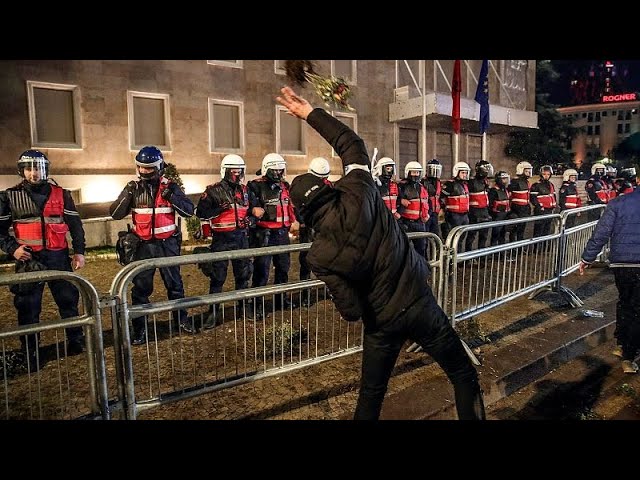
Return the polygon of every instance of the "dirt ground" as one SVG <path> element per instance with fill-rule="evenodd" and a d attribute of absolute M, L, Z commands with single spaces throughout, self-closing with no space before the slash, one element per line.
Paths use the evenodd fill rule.
<path fill-rule="evenodd" d="M 145 410 L 141 409 L 138 415 L 139 419 L 293 419 L 297 420 L 350 418 L 355 407 L 360 371 L 360 353 L 343 357 L 286 373 Z M 25 410 L 17 407 L 20 402 L 24 403 L 38 391 L 29 375 L 18 376 L 9 382 L 21 382 L 22 394 L 6 408 L 4 418 L 76 418 L 86 413 L 87 407 L 86 386 L 77 396 L 70 392 L 67 399 L 55 390 L 64 380 L 73 387 L 86 383 L 86 365 L 81 356 L 67 358 L 62 362 L 54 355 L 57 361 L 48 361 L 37 378 L 39 391 L 53 399 Z M 488 341 L 500 340 L 491 332 L 508 332 L 512 330 L 528 328 L 544 328 L 535 324 L 529 325 L 518 323 L 518 319 L 542 309 L 566 308 L 558 295 L 546 294 L 534 300 L 514 302 L 481 315 L 470 321 L 461 322 L 457 327 L 462 336 L 473 347 Z M 389 395 L 401 390 L 424 374 L 418 370 L 432 361 L 424 353 L 408 353 L 403 351 L 394 370 L 394 376 L 389 386 Z M 89 257 L 86 266 L 77 272 L 88 279 L 100 293 L 106 294 L 115 275 L 121 267 L 115 259 L 94 259 Z M 105 341 L 105 353 L 110 399 L 117 396 L 110 316 L 105 314 L 103 326 Z M 208 293 L 208 279 L 194 266 L 186 266 L 181 269 L 187 297 Z M 13 325 L 17 322 L 12 296 L 6 287 L 0 290 L 0 306 L 6 314 L 0 322 L 0 327 Z M 145 372 L 138 368 L 139 374 L 136 395 L 153 397 L 156 388 L 152 378 L 154 371 Z M 45 289 L 41 320 L 56 319 L 58 314 L 49 291 Z M 153 361 L 154 350 L 134 346 L 134 363 Z M 166 300 L 166 292 L 157 273 L 152 301 Z M 44 336 L 42 344 L 52 347 L 61 344 L 62 333 L 58 331 L 58 336 Z M 298 254 L 293 254 L 289 280 L 297 280 L 299 268 Z M 209 332 L 201 332 L 196 335 L 200 346 L 218 331 L 219 327 Z M 163 374 L 177 366 L 158 363 L 157 369 Z M 224 291 L 233 290 L 233 277 L 230 269 Z M 572 277 L 574 288 L 586 283 L 586 279 Z M 45 379 L 63 377 L 63 381 L 53 382 L 47 386 Z M 11 345 L 7 342 L 5 349 L 17 348 L 17 343 Z M 149 382 L 140 381 L 148 374 Z M 174 344 L 168 341 L 168 348 L 174 348 Z M 194 358 L 199 354 L 194 348 Z"/>

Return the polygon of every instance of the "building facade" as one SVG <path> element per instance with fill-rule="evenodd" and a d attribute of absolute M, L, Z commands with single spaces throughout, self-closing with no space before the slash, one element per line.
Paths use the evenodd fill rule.
<path fill-rule="evenodd" d="M 640 100 L 635 92 L 611 95 L 603 95 L 600 102 L 591 104 L 563 107 L 557 109 L 561 115 L 572 120 L 573 126 L 582 128 L 569 147 L 574 155 L 574 161 L 580 168 L 584 165 L 588 167 L 603 157 L 612 157 L 613 149 L 627 137 L 636 132 L 640 131 L 640 117 L 637 112 L 640 107 Z"/>
<path fill-rule="evenodd" d="M 33 147 L 46 153 L 51 161 L 50 175 L 61 185 L 72 190 L 79 205 L 107 205 L 135 175 L 134 156 L 143 145 L 157 145 L 180 172 L 187 194 L 199 194 L 206 185 L 218 180 L 220 160 L 228 153 L 242 154 L 247 163 L 248 180 L 254 177 L 265 154 L 278 151 L 288 162 L 288 180 L 305 171 L 310 159 L 321 155 L 330 160 L 334 180 L 341 176 L 341 164 L 329 145 L 310 129 L 287 114 L 273 99 L 285 83 L 284 60 L 13 60 L 0 62 L 0 190 L 18 182 L 16 163 L 20 152 Z M 352 87 L 352 112 L 324 107 L 358 131 L 371 151 L 397 160 L 401 177 L 407 162 L 414 160 L 424 163 L 438 157 L 444 165 L 443 177 L 449 178 L 457 144 L 458 159 L 473 165 L 481 158 L 482 138 L 478 131 L 479 106 L 474 100 L 481 60 L 462 60 L 461 132 L 456 141 L 451 124 L 451 82 L 454 60 L 316 60 L 317 73 L 344 77 Z M 508 132 L 518 128 L 538 128 L 535 110 L 535 60 L 492 60 L 489 75 L 489 89 L 491 124 L 486 137 L 487 158 L 498 168 L 513 172 L 516 161 L 503 155 Z M 309 84 L 302 92 L 314 105 L 322 106 Z"/>

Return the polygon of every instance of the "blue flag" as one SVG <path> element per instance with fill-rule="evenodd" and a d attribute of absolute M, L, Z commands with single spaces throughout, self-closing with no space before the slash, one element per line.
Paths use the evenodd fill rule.
<path fill-rule="evenodd" d="M 489 96 L 488 73 L 488 60 L 483 60 L 483 61 L 478 81 L 477 89 L 475 95 L 475 101 L 480 104 L 480 117 L 479 121 L 480 125 L 480 132 L 484 133 L 488 130 L 490 122 L 489 109 Z"/>

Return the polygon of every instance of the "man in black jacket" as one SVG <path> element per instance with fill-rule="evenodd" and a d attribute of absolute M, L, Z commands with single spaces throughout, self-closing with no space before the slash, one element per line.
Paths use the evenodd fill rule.
<path fill-rule="evenodd" d="M 425 259 L 418 254 L 385 205 L 368 170 L 370 162 L 363 140 L 350 128 L 322 109 L 313 107 L 289 87 L 284 87 L 278 101 L 294 116 L 303 119 L 333 146 L 345 166 L 345 176 L 333 186 L 312 174 L 300 175 L 294 179 L 291 188 L 292 203 L 297 207 L 304 223 L 314 228 L 316 236 L 307 258 L 312 270 L 329 288 L 337 309 L 346 321 L 355 321 L 362 318 L 364 323 L 362 378 L 355 419 L 378 419 L 389 379 L 401 348 L 408 339 L 415 341 L 442 367 L 454 385 L 457 411 L 459 419 L 485 419 L 484 407 L 476 370 L 467 356 L 459 338 L 436 301 L 427 283 L 427 268 Z"/>

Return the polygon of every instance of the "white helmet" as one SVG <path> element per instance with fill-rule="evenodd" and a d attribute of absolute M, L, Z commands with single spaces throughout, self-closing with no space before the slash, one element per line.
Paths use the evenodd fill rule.
<path fill-rule="evenodd" d="M 596 163 L 592 165 L 591 169 L 591 173 L 592 175 L 596 174 L 597 170 L 600 170 L 601 168 L 602 172 L 597 174 L 600 175 L 604 175 L 606 172 L 606 168 L 604 164 L 600 163 Z"/>
<path fill-rule="evenodd" d="M 223 158 L 221 162 L 220 173 L 222 179 L 226 178 L 226 169 L 241 168 L 242 172 L 239 180 L 238 181 L 242 179 L 246 170 L 246 165 L 244 159 L 240 156 L 236 154 L 228 154 Z"/>
<path fill-rule="evenodd" d="M 526 175 L 527 177 L 531 177 L 533 173 L 533 168 L 531 164 L 526 161 L 522 161 L 517 164 L 516 169 L 516 174 L 519 175 Z M 526 170 L 530 170 L 527 174 Z"/>
<path fill-rule="evenodd" d="M 577 180 L 578 176 L 578 172 L 574 169 L 568 169 L 564 171 L 563 176 L 563 180 L 566 181 L 570 181 L 570 177 L 573 176 L 575 176 Z"/>
<path fill-rule="evenodd" d="M 608 165 L 607 168 L 606 172 L 608 176 L 613 177 L 615 177 L 617 174 L 617 168 L 612 165 Z"/>
<path fill-rule="evenodd" d="M 468 172 L 467 173 L 467 179 L 468 179 L 471 169 L 470 171 L 470 166 L 465 162 L 457 162 L 453 167 L 453 177 L 454 179 L 458 177 L 459 172 L 464 171 Z"/>
<path fill-rule="evenodd" d="M 411 171 L 417 171 L 419 172 L 419 176 L 418 181 L 422 176 L 423 169 L 422 166 L 419 162 L 415 161 L 412 161 L 407 163 L 405 167 L 404 174 L 404 178 L 408 178 L 410 170 Z"/>
<path fill-rule="evenodd" d="M 263 158 L 261 172 L 262 176 L 266 176 L 268 170 L 283 170 L 283 178 L 286 174 L 286 162 L 284 158 L 280 154 L 274 153 L 269 153 Z"/>
<path fill-rule="evenodd" d="M 328 178 L 330 171 L 330 167 L 329 163 L 325 158 L 321 157 L 316 157 L 309 163 L 308 173 L 311 173 L 316 176 L 323 178 Z"/>
<path fill-rule="evenodd" d="M 395 173 L 395 164 L 394 160 L 389 157 L 381 157 L 377 162 L 373 169 L 372 174 L 374 177 L 378 177 L 382 176 L 383 172 L 383 167 L 389 165 L 393 166 L 393 172 L 391 176 Z"/>

